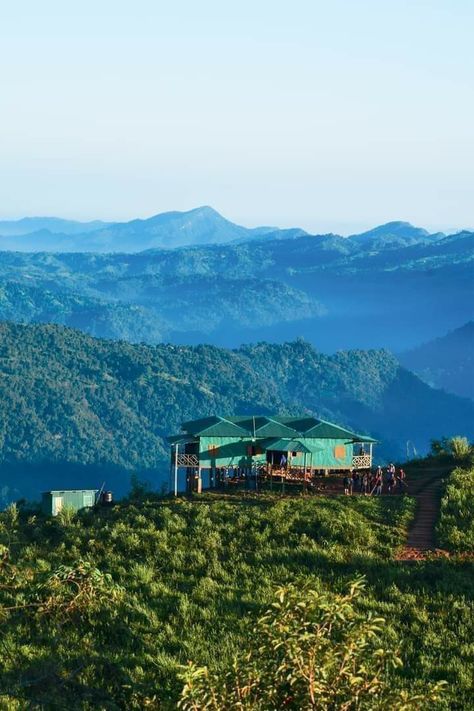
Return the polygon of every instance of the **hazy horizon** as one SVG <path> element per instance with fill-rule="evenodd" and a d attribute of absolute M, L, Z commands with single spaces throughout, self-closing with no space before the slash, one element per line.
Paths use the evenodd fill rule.
<path fill-rule="evenodd" d="M 278 223 L 271 219 L 233 219 L 209 203 L 205 205 L 200 205 L 181 210 L 166 210 L 140 215 L 132 215 L 124 219 L 116 219 L 102 216 L 80 217 L 63 214 L 31 214 L 10 216 L 6 215 L 0 215 L 0 222 L 7 221 L 19 221 L 25 218 L 32 219 L 42 219 L 57 218 L 85 223 L 97 221 L 108 222 L 126 222 L 138 219 L 146 220 L 159 214 L 171 212 L 187 212 L 207 206 L 217 211 L 221 216 L 230 221 L 248 228 L 271 226 L 278 228 L 301 228 L 312 234 L 318 234 L 333 233 L 345 236 L 367 231 L 384 224 L 395 222 L 411 222 L 402 218 L 386 219 L 379 223 L 371 222 L 342 222 L 337 220 L 333 223 L 329 221 L 314 221 L 308 220 L 305 225 L 303 220 L 292 222 L 290 220 Z M 424 228 L 431 232 L 444 232 L 448 234 L 464 230 L 474 231 L 473 225 L 464 225 L 456 227 L 449 225 L 442 225 L 416 224 L 412 223 L 415 227 Z M 321 225 L 315 228 L 310 225 Z"/>
<path fill-rule="evenodd" d="M 357 232 L 393 220 L 405 220 L 433 231 L 472 228 L 474 197 L 474 93 L 474 54 L 471 50 L 474 5 L 466 0 L 417 1 L 335 0 L 332 4 L 302 0 L 291 6 L 282 2 L 225 4 L 207 0 L 197 4 L 179 0 L 172 5 L 143 0 L 134 3 L 86 0 L 72 9 L 57 0 L 24 0 L 1 9 L 0 54 L 3 77 L 0 101 L 1 211 L 7 219 L 32 215 L 63 215 L 73 219 L 124 220 L 211 203 L 228 219 L 246 225 L 300 226 L 311 232 Z"/>

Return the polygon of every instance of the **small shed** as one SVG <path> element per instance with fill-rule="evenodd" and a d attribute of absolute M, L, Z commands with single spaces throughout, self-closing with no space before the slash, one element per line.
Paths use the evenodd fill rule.
<path fill-rule="evenodd" d="M 96 501 L 98 490 L 85 489 L 81 490 L 54 490 L 42 493 L 42 509 L 45 514 L 55 516 L 66 507 L 75 511 L 79 511 L 80 509 L 92 507 Z"/>

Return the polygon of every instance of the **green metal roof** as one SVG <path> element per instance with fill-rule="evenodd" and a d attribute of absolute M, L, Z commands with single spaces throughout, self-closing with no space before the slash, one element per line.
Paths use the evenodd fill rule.
<path fill-rule="evenodd" d="M 248 437 L 249 432 L 234 422 L 235 418 L 226 418 L 217 416 L 210 417 L 188 422 L 182 424 L 182 428 L 186 433 L 198 436 L 207 436 L 224 437 L 228 436 L 235 437 Z"/>
<path fill-rule="evenodd" d="M 60 490 L 49 490 L 41 493 L 44 495 L 51 494 L 55 494 L 78 493 L 98 493 L 99 489 L 64 489 Z"/>
<path fill-rule="evenodd" d="M 172 444 L 182 444 L 193 443 L 198 441 L 196 437 L 191 435 L 181 434 L 179 435 L 175 435 L 167 437 L 166 436 L 166 440 Z"/>
<path fill-rule="evenodd" d="M 194 436 L 276 438 L 304 438 L 311 437 L 325 439 L 333 438 L 338 439 L 345 438 L 355 442 L 375 442 L 377 441 L 364 435 L 360 435 L 337 425 L 309 416 L 258 416 L 233 416 L 229 417 L 213 416 L 183 423 L 182 428 L 186 434 Z"/>
<path fill-rule="evenodd" d="M 281 422 L 276 418 L 264 416 L 257 416 L 253 417 L 242 417 L 228 418 L 238 423 L 240 427 L 245 428 L 249 434 L 259 437 L 293 437 L 298 434 L 297 430 Z"/>
<path fill-rule="evenodd" d="M 271 439 L 260 441 L 259 444 L 265 451 L 299 452 L 306 453 L 314 453 L 325 450 L 323 449 L 325 448 L 316 446 L 306 442 L 306 443 L 300 440 L 281 438 L 283 439 Z"/>

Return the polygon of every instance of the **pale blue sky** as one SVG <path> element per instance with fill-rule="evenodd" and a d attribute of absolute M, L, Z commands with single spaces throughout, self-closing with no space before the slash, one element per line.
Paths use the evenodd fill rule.
<path fill-rule="evenodd" d="M 209 203 L 229 218 L 244 224 L 299 225 L 311 230 L 347 232 L 393 219 L 404 219 L 431 228 L 474 226 L 474 0 L 245 0 L 233 1 L 87 0 L 17 0 L 0 5 L 0 217 L 47 214 L 79 218 L 125 219 Z"/>

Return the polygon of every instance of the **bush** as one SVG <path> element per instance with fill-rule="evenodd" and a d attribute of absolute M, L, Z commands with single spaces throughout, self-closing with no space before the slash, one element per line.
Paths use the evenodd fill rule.
<path fill-rule="evenodd" d="M 301 584 L 294 584 L 278 589 L 274 603 L 258 621 L 251 637 L 249 647 L 235 658 L 232 668 L 221 673 L 210 673 L 208 668 L 190 664 L 183 673 L 185 682 L 179 707 L 187 711 L 199 711 L 203 709 L 250 709 L 254 711 L 285 708 L 322 710 L 333 709 L 383 709 L 402 710 L 425 708 L 438 699 L 444 684 L 439 682 L 422 694 L 413 695 L 393 689 L 393 677 L 388 681 L 388 671 L 403 664 L 396 653 L 383 645 L 380 637 L 384 620 L 369 615 L 361 616 L 357 610 L 357 601 L 365 588 L 360 579 L 353 582 L 345 595 L 333 594 Z"/>
<path fill-rule="evenodd" d="M 441 545 L 456 552 L 474 552 L 474 467 L 468 470 L 457 468 L 450 475 L 444 496 L 441 502 L 440 520 L 438 526 L 438 533 Z"/>
<path fill-rule="evenodd" d="M 452 438 L 451 438 L 449 442 L 452 455 L 455 460 L 462 460 L 469 456 L 471 451 L 471 447 L 467 438 L 465 437 L 457 436 Z"/>

